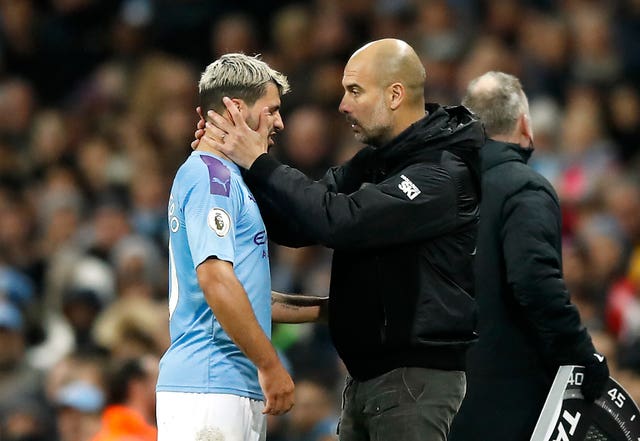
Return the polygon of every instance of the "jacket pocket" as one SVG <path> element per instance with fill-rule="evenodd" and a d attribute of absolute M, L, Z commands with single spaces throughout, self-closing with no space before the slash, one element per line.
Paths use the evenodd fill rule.
<path fill-rule="evenodd" d="M 426 343 L 435 345 L 459 341 L 467 341 L 475 339 L 476 323 L 476 303 L 474 298 L 461 286 L 431 261 L 428 255 L 424 254 L 420 257 L 423 270 L 421 276 L 419 297 L 416 302 L 413 328 L 411 334 L 413 343 Z"/>

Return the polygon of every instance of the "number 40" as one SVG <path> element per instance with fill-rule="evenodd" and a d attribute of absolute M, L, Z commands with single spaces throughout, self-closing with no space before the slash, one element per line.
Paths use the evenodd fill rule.
<path fill-rule="evenodd" d="M 622 408 L 624 404 L 626 397 L 621 393 L 623 392 L 618 391 L 617 388 L 613 388 L 608 391 L 608 395 L 610 396 L 612 400 L 617 406 L 617 407 Z"/>

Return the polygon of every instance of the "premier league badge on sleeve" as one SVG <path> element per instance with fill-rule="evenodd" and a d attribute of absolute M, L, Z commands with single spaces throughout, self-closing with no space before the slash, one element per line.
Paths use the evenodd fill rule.
<path fill-rule="evenodd" d="M 640 409 L 625 390 L 613 379 L 609 378 L 602 396 L 593 403 L 584 402 L 580 388 L 584 378 L 584 368 L 577 366 L 560 366 L 547 398 L 535 428 L 531 441 L 640 441 Z"/>
<path fill-rule="evenodd" d="M 207 222 L 210 228 L 220 237 L 224 237 L 228 232 L 230 228 L 231 223 L 229 214 L 224 210 L 220 208 L 212 208 L 209 212 L 207 218 Z"/>

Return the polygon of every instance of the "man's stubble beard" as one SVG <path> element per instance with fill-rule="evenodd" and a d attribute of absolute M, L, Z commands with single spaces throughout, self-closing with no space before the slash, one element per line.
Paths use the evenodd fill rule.
<path fill-rule="evenodd" d="M 371 125 L 366 129 L 360 125 L 361 133 L 355 135 L 357 140 L 374 147 L 379 147 L 387 143 L 391 138 L 390 134 L 393 132 L 392 119 L 392 115 L 389 114 L 390 111 L 384 105 L 383 97 L 380 96 L 379 100 L 373 109 L 370 116 Z"/>

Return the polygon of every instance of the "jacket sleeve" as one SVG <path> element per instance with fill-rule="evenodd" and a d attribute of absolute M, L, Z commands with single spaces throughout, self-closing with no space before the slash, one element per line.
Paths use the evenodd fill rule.
<path fill-rule="evenodd" d="M 360 150 L 357 154 L 343 165 L 338 167 L 333 167 L 328 170 L 320 182 L 325 185 L 328 191 L 338 193 L 344 193 L 349 194 L 355 192 L 366 180 L 366 176 L 371 166 L 372 157 L 375 155 L 375 148 L 367 146 Z"/>
<path fill-rule="evenodd" d="M 280 245 L 296 248 L 306 246 L 314 245 L 318 242 L 312 239 L 304 230 L 301 225 L 288 215 L 286 211 L 279 210 L 276 205 L 262 186 L 248 178 L 247 183 L 252 190 L 257 202 L 270 239 Z"/>
<path fill-rule="evenodd" d="M 297 170 L 283 165 L 267 154 L 263 154 L 254 163 L 249 171 L 252 178 L 267 194 L 278 211 L 285 214 L 302 227 L 308 236 L 320 243 L 331 248 L 356 247 L 376 247 L 427 239 L 437 236 L 453 228 L 456 220 L 457 210 L 456 188 L 447 172 L 442 169 L 421 164 L 414 165 L 404 170 L 402 175 L 394 176 L 378 184 L 364 183 L 350 193 L 340 192 L 340 177 L 314 182 Z M 343 177 L 343 188 L 347 187 L 347 177 Z"/>
<path fill-rule="evenodd" d="M 560 208 L 556 197 L 542 187 L 524 189 L 508 198 L 503 207 L 503 221 L 501 227 L 501 236 L 506 267 L 507 281 L 519 305 L 523 308 L 525 315 L 535 329 L 543 352 L 551 368 L 561 364 L 581 364 L 595 352 L 590 337 L 581 322 L 578 310 L 571 302 L 562 276 L 561 249 Z"/>
<path fill-rule="evenodd" d="M 263 183 L 253 174 L 245 170 L 243 173 L 243 177 L 255 196 L 268 232 L 270 239 L 281 245 L 292 247 L 299 247 L 319 244 L 318 240 L 310 236 L 301 223 L 297 222 L 295 218 L 276 204 Z M 372 147 L 364 147 L 349 161 L 342 166 L 330 168 L 320 181 L 329 191 L 338 192 L 350 192 L 358 188 L 364 177 L 364 172 L 373 152 Z"/>

